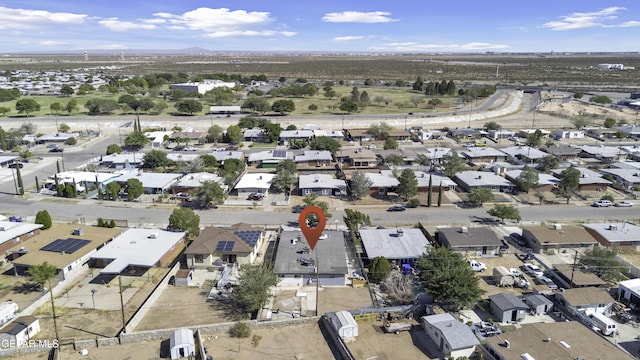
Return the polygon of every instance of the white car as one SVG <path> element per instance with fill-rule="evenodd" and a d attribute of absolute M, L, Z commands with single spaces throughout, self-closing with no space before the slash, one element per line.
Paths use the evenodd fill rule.
<path fill-rule="evenodd" d="M 632 207 L 634 205 L 633 203 L 629 201 L 624 200 L 622 201 L 617 202 L 614 206 L 619 207 Z"/>
<path fill-rule="evenodd" d="M 329 236 L 328 234 L 324 233 L 320 236 L 319 235 L 319 240 L 323 240 L 328 238 Z"/>
<path fill-rule="evenodd" d="M 186 147 L 182 150 L 187 151 L 196 151 L 198 150 L 194 147 L 190 146 Z"/>
<path fill-rule="evenodd" d="M 611 201 L 607 200 L 598 200 L 591 205 L 594 207 L 609 207 L 613 205 L 613 204 Z"/>
<path fill-rule="evenodd" d="M 225 151 L 225 147 L 216 147 L 212 150 L 217 151 Z"/>
<path fill-rule="evenodd" d="M 522 269 L 523 269 L 525 273 L 536 278 L 539 278 L 544 277 L 544 274 L 540 268 L 536 265 L 530 263 L 526 263 L 522 265 Z"/>
<path fill-rule="evenodd" d="M 481 262 L 479 262 L 475 260 L 468 260 L 469 264 L 472 270 L 478 272 L 484 272 L 486 269 L 487 271 L 487 265 Z"/>
<path fill-rule="evenodd" d="M 509 272 L 515 277 L 523 277 L 522 272 L 515 268 L 509 268 Z"/>

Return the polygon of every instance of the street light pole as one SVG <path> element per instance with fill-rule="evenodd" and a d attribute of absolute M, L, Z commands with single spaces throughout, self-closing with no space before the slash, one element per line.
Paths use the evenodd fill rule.
<path fill-rule="evenodd" d="M 94 295 L 95 297 L 95 293 L 97 293 L 97 290 L 95 289 L 91 289 L 91 292 L 92 300 L 93 307 L 94 311 L 96 309 Z"/>

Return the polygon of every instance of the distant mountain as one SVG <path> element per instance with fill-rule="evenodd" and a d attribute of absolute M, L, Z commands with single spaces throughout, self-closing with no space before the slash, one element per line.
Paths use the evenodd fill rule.
<path fill-rule="evenodd" d="M 214 53 L 210 50 L 198 47 L 190 47 L 192 48 L 178 49 L 102 49 L 87 49 L 65 50 L 40 51 L 22 52 L 12 52 L 8 54 L 48 55 L 58 54 L 65 55 L 78 54 L 82 55 L 86 51 L 89 56 L 93 54 L 96 55 L 120 55 L 123 51 L 125 55 L 182 55 L 209 54 Z"/>

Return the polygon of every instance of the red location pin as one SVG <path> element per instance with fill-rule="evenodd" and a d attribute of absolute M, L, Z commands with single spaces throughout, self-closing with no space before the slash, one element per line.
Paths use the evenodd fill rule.
<path fill-rule="evenodd" d="M 298 220 L 300 228 L 306 239 L 309 245 L 311 250 L 313 250 L 321 235 L 325 227 L 326 223 L 326 217 L 323 211 L 319 207 L 315 206 L 307 206 L 301 212 Z M 314 214 L 318 218 L 318 222 L 317 226 L 313 227 L 309 227 L 306 220 L 309 215 Z"/>

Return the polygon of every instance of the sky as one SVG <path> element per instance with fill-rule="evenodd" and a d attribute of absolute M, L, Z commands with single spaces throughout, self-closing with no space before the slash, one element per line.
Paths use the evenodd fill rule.
<path fill-rule="evenodd" d="M 401 53 L 480 52 L 640 52 L 640 0 L 583 0 L 579 1 L 555 0 L 518 1 L 474 0 L 425 1 L 411 0 L 380 1 L 376 0 L 294 0 L 154 0 L 108 0 L 104 1 L 84 0 L 0 0 L 0 53 L 68 51 L 160 49 L 181 49 L 198 47 L 214 51 L 342 52 Z"/>

